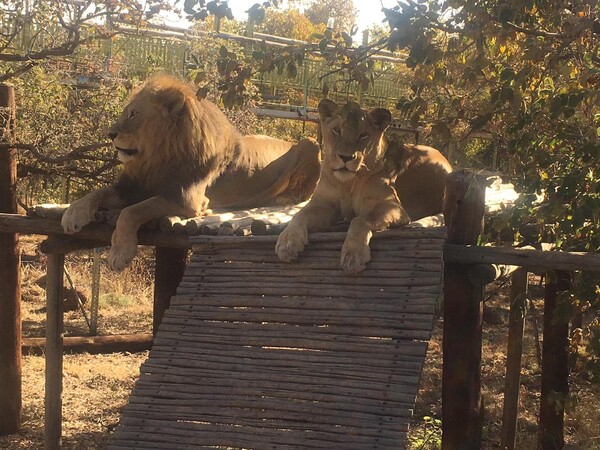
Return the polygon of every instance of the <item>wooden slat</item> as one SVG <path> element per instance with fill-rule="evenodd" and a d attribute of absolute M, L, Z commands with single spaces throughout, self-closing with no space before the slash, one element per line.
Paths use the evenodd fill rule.
<path fill-rule="evenodd" d="M 279 261 L 273 249 L 278 236 L 227 237 L 203 236 L 191 238 L 195 250 L 184 277 L 159 328 L 148 360 L 140 367 L 141 374 L 112 441 L 112 448 L 342 448 L 346 449 L 399 448 L 404 446 L 441 286 L 442 253 L 444 229 L 411 229 L 376 233 L 372 241 L 372 260 L 361 274 L 347 277 L 339 267 L 340 251 L 346 233 L 316 233 L 298 261 L 288 264 Z"/>

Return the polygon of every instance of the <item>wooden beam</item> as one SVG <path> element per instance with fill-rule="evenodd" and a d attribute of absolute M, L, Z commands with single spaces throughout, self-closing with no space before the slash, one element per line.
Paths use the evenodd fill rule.
<path fill-rule="evenodd" d="M 183 277 L 187 260 L 187 249 L 156 247 L 155 252 L 155 271 L 154 294 L 153 323 L 153 334 L 156 334 L 165 312 L 169 308 L 171 297 L 175 295 L 177 288 Z"/>
<path fill-rule="evenodd" d="M 569 391 L 568 380 L 568 333 L 569 323 L 567 319 L 554 317 L 558 306 L 558 293 L 569 289 L 571 285 L 571 278 L 569 272 L 557 271 L 554 281 L 551 276 L 546 276 L 543 328 L 542 371 L 540 411 L 540 429 L 538 447 L 544 450 L 555 450 L 564 448 L 564 402 Z"/>
<path fill-rule="evenodd" d="M 62 402 L 62 375 L 63 361 L 62 357 L 63 343 L 63 313 L 62 298 L 64 263 L 64 254 L 49 254 L 47 261 L 47 280 L 46 284 L 47 302 L 46 343 L 46 366 L 45 389 L 45 433 L 44 438 L 45 450 L 58 450 L 61 446 Z"/>
<path fill-rule="evenodd" d="M 481 375 L 480 371 L 481 357 L 483 297 L 483 285 L 472 285 L 469 276 L 469 265 L 458 262 L 449 262 L 444 266 L 444 313 L 443 346 L 442 411 L 442 449 L 480 449 L 483 418 L 483 403 L 481 397 Z M 475 243 L 483 230 L 483 220 L 485 208 L 485 181 L 466 171 L 457 171 L 450 174 L 447 181 L 444 205 L 444 214 L 448 231 L 448 242 L 462 245 Z"/>
<path fill-rule="evenodd" d="M 152 334 L 126 334 L 122 335 L 92 336 L 85 336 L 63 337 L 63 349 L 64 353 L 80 353 L 101 354 L 115 352 L 129 352 L 131 353 L 145 351 L 151 348 L 153 340 Z M 44 355 L 46 346 L 46 338 L 24 338 L 22 341 L 22 349 L 24 354 L 35 355 Z"/>
<path fill-rule="evenodd" d="M 59 221 L 54 221 L 43 218 L 30 217 L 16 214 L 12 214 L 0 213 L 0 232 L 14 232 L 18 231 L 21 234 L 37 234 L 53 236 L 71 236 L 78 240 L 89 240 L 96 241 L 110 247 L 112 233 L 115 227 L 104 223 L 91 223 L 87 225 L 79 232 L 73 235 L 65 235 Z M 138 241 L 140 245 L 159 246 L 177 248 L 189 248 L 188 235 L 165 234 L 155 231 L 140 230 L 138 233 Z"/>
<path fill-rule="evenodd" d="M 515 446 L 521 371 L 521 365 L 524 327 L 526 310 L 526 297 L 528 282 L 528 273 L 526 269 L 520 268 L 513 273 L 511 282 L 510 299 L 509 330 L 508 335 L 507 356 L 504 397 L 502 430 L 501 439 L 501 449 L 513 450 Z"/>
<path fill-rule="evenodd" d="M 572 271 L 576 270 L 595 271 L 600 271 L 600 254 L 588 252 L 571 252 L 549 251 L 503 247 L 484 247 L 473 245 L 457 245 L 448 242 L 444 248 L 444 263 L 485 264 L 505 264 L 525 267 L 535 270 L 539 268 Z"/>
<path fill-rule="evenodd" d="M 5 231 L 0 229 L 0 273 L 2 277 L 0 284 L 0 436 L 18 432 L 21 425 L 21 410 L 22 406 L 21 387 L 22 376 L 21 359 L 21 284 L 19 238 L 17 230 Z M 13 148 L 0 149 L 0 213 L 17 213 L 16 189 L 17 175 L 17 150 Z M 0 116 L 0 142 L 15 142 L 15 95 L 13 86 L 2 84 L 0 88 L 0 107 L 5 110 Z"/>
<path fill-rule="evenodd" d="M 51 236 L 40 243 L 39 248 L 40 251 L 45 254 L 53 254 L 60 253 L 65 254 L 81 250 L 88 250 L 94 248 L 102 247 L 106 245 L 106 243 L 102 241 L 90 240 L 80 240 L 71 236 Z"/>

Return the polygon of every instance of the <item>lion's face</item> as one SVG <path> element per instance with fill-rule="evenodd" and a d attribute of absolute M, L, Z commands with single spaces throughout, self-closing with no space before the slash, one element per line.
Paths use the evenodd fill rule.
<path fill-rule="evenodd" d="M 118 159 L 126 165 L 136 160 L 144 159 L 146 153 L 150 151 L 157 143 L 156 139 L 165 135 L 166 128 L 178 117 L 185 105 L 185 95 L 180 89 L 169 86 L 164 86 L 156 81 L 147 84 L 139 91 L 135 93 L 121 115 L 110 129 L 108 134 L 118 152 Z"/>
<path fill-rule="evenodd" d="M 320 121 L 323 135 L 323 145 L 325 154 L 323 164 L 324 170 L 330 170 L 339 181 L 350 181 L 363 172 L 375 169 L 382 160 L 385 150 L 383 143 L 383 134 L 391 122 L 391 114 L 387 109 L 377 108 L 367 113 L 363 112 L 358 104 L 354 102 L 349 102 L 341 108 L 333 101 L 327 99 L 320 101 L 319 108 Z"/>

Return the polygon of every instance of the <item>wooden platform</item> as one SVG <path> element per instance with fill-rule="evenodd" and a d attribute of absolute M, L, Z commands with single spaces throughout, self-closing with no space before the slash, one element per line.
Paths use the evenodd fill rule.
<path fill-rule="evenodd" d="M 344 276 L 339 267 L 339 255 L 345 233 L 311 234 L 311 244 L 297 263 L 281 263 L 273 251 L 277 236 L 235 237 L 203 236 L 192 238 L 194 253 L 183 280 L 161 324 L 152 349 L 121 418 L 109 448 L 183 449 L 188 448 L 304 448 L 333 449 L 399 448 L 404 446 L 436 308 L 441 293 L 442 257 L 445 228 L 407 228 L 377 233 L 371 242 L 372 260 L 366 271 L 357 276 Z"/>

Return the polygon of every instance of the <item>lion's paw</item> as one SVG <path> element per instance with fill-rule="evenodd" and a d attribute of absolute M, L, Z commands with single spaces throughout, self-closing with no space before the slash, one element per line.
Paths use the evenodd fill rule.
<path fill-rule="evenodd" d="M 61 224 L 65 233 L 70 234 L 77 233 L 86 225 L 91 222 L 94 216 L 94 212 L 89 208 L 87 204 L 76 201 L 69 206 L 64 212 L 61 220 Z"/>
<path fill-rule="evenodd" d="M 340 263 L 344 272 L 348 274 L 355 274 L 365 270 L 367 264 L 371 259 L 371 253 L 368 244 L 357 243 L 346 240 L 342 248 Z"/>
<path fill-rule="evenodd" d="M 128 244 L 124 245 L 114 245 L 112 246 L 108 255 L 108 263 L 110 268 L 115 271 L 119 272 L 129 266 L 137 253 L 137 245 L 133 244 Z"/>
<path fill-rule="evenodd" d="M 290 223 L 280 235 L 276 244 L 275 250 L 279 258 L 283 261 L 288 262 L 297 258 L 299 253 L 304 249 L 304 247 L 308 242 L 308 235 L 306 227 Z"/>

